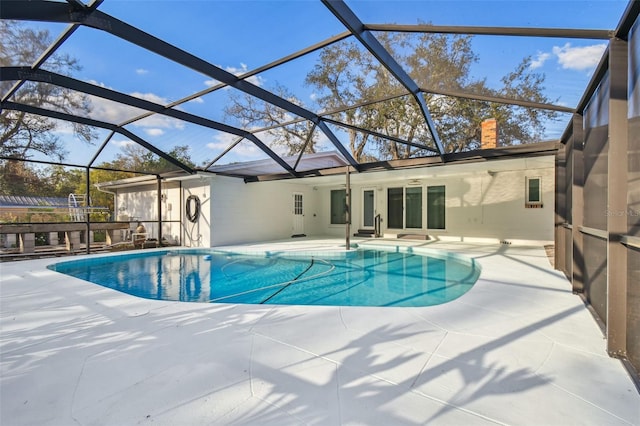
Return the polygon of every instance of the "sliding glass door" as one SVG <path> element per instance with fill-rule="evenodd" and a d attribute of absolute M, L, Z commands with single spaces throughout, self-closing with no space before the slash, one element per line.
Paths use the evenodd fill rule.
<path fill-rule="evenodd" d="M 422 208 L 422 187 L 409 187 L 405 188 L 399 187 L 397 188 L 388 188 L 387 193 L 387 197 L 388 209 L 387 213 L 388 229 L 422 228 L 422 219 L 423 215 Z"/>
<path fill-rule="evenodd" d="M 440 186 L 431 186 L 427 188 L 427 229 L 445 229 L 445 185 Z"/>
<path fill-rule="evenodd" d="M 422 228 L 422 187 L 409 187 L 405 189 L 405 198 L 406 202 L 405 211 L 405 228 L 415 228 L 417 229 Z"/>
<path fill-rule="evenodd" d="M 363 228 L 369 229 L 373 229 L 375 226 L 375 189 L 364 189 L 363 192 L 363 213 L 362 224 Z"/>
<path fill-rule="evenodd" d="M 390 229 L 424 229 L 423 196 L 423 186 L 417 187 L 399 187 L 387 189 L 387 227 Z M 428 186 L 426 196 L 427 224 L 426 229 L 445 229 L 445 185 L 439 186 Z"/>
<path fill-rule="evenodd" d="M 387 193 L 387 205 L 388 209 L 387 214 L 387 227 L 393 229 L 402 229 L 404 224 L 403 219 L 404 202 L 403 197 L 404 189 L 400 187 L 401 188 L 388 188 Z"/>

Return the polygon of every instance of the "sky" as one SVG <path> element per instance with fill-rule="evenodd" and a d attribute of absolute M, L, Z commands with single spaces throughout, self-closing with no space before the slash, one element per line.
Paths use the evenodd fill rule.
<path fill-rule="evenodd" d="M 268 0 L 200 1 L 122 0 L 104 0 L 100 10 L 176 46 L 232 73 L 239 75 L 345 31 L 344 27 L 319 0 L 280 1 Z M 580 1 L 576 0 L 541 1 L 535 0 L 425 0 L 403 1 L 381 0 L 346 0 L 347 4 L 363 22 L 411 24 L 422 22 L 437 25 L 605 29 L 615 29 L 627 5 L 625 0 Z M 177 100 L 216 84 L 210 77 L 178 65 L 98 30 L 80 27 L 59 50 L 78 59 L 82 69 L 74 74 L 76 78 L 162 104 Z M 531 70 L 545 74 L 546 95 L 557 104 L 576 107 L 606 47 L 606 40 L 590 40 L 514 37 L 474 36 L 473 47 L 479 58 L 471 69 L 472 78 L 485 79 L 490 86 L 499 86 L 501 77 L 515 68 L 524 57 L 531 57 Z M 212 160 L 237 137 L 160 116 L 155 116 L 127 126 L 129 130 L 162 149 L 188 144 L 192 146 L 191 157 L 198 162 Z M 271 91 L 276 85 L 285 85 L 313 111 L 315 94 L 303 81 L 318 59 L 317 52 L 251 78 L 252 83 Z M 180 109 L 215 120 L 225 120 L 222 107 L 234 89 L 223 89 L 181 105 Z M 73 138 L 68 127 L 61 123 L 57 132 L 67 145 L 69 162 L 86 164 L 108 133 L 101 130 L 95 147 L 88 147 Z M 119 123 L 142 112 L 93 97 L 91 117 L 114 123 Z M 266 158 L 256 147 L 244 141 L 220 163 Z M 112 159 L 129 140 L 116 134 L 98 158 L 97 163 Z M 547 138 L 559 138 L 570 117 L 563 115 L 558 123 L 548 123 Z M 32 27 L 48 29 L 55 38 L 67 25 L 28 23 Z"/>

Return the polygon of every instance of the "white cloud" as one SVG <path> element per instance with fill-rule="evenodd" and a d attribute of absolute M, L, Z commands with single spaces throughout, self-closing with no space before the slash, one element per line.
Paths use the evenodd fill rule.
<path fill-rule="evenodd" d="M 134 93 L 130 93 L 130 96 L 136 97 L 151 102 L 162 105 L 166 105 L 170 102 L 165 98 L 152 93 L 148 93 L 132 92 Z"/>
<path fill-rule="evenodd" d="M 257 75 L 253 75 L 245 80 L 255 85 L 260 87 L 264 85 L 265 79 Z"/>
<path fill-rule="evenodd" d="M 91 118 L 102 121 L 118 124 L 135 116 L 144 113 L 144 111 L 139 109 L 124 105 L 101 98 L 95 97 L 91 97 L 90 101 L 91 101 L 92 110 L 90 114 Z"/>
<path fill-rule="evenodd" d="M 264 153 L 254 144 L 250 141 L 244 140 L 233 148 L 227 155 L 229 155 L 241 161 L 246 161 L 258 159 L 264 157 Z M 220 133 L 213 137 L 213 142 L 207 143 L 207 148 L 216 151 L 221 151 L 226 149 L 237 140 L 237 136 L 235 135 L 224 133 Z M 221 164 L 225 163 L 224 156 L 221 160 Z"/>
<path fill-rule="evenodd" d="M 112 89 L 112 88 L 107 86 L 103 83 L 100 83 L 95 80 L 89 79 L 91 80 L 87 80 L 88 83 L 105 88 Z"/>
<path fill-rule="evenodd" d="M 144 131 L 147 135 L 152 136 L 160 136 L 164 134 L 165 132 L 164 130 L 157 128 L 148 128 L 144 129 Z"/>
<path fill-rule="evenodd" d="M 538 52 L 536 59 L 532 60 L 531 64 L 530 65 L 530 69 L 536 69 L 542 67 L 547 60 L 551 57 L 551 54 L 546 52 Z"/>
<path fill-rule="evenodd" d="M 567 43 L 563 46 L 554 46 L 552 51 L 558 58 L 558 62 L 562 67 L 564 69 L 569 69 L 581 71 L 590 69 L 596 66 L 600 60 L 606 48 L 606 44 L 598 44 L 580 47 L 572 47 L 570 43 Z"/>
<path fill-rule="evenodd" d="M 113 139 L 109 142 L 112 144 L 117 147 L 121 147 L 120 148 L 131 145 L 135 144 L 136 143 L 128 139 L 117 140 Z"/>
<path fill-rule="evenodd" d="M 56 121 L 56 126 L 54 130 L 55 133 L 61 135 L 74 135 L 74 131 L 73 124 L 70 122 L 59 120 Z"/>
<path fill-rule="evenodd" d="M 146 128 L 169 129 L 174 129 L 181 130 L 185 128 L 185 122 L 173 118 L 158 114 L 155 114 L 138 121 L 133 124 L 136 126 Z"/>
<path fill-rule="evenodd" d="M 189 103 L 193 102 L 194 103 L 202 104 L 204 103 L 204 99 L 203 101 L 202 97 L 197 97 L 187 102 Z"/>
<path fill-rule="evenodd" d="M 149 71 L 145 69 L 140 68 L 135 70 L 136 74 L 140 75 L 144 75 L 149 73 Z"/>
<path fill-rule="evenodd" d="M 90 116 L 94 119 L 111 123 L 118 124 L 148 112 L 138 108 L 132 107 L 96 97 L 91 97 L 92 110 Z M 133 125 L 139 127 L 150 130 L 152 133 L 145 130 L 146 133 L 153 136 L 159 135 L 158 131 L 161 129 L 176 129 L 180 130 L 185 127 L 185 123 L 179 120 L 159 114 L 155 114 L 135 122 Z M 144 93 L 134 92 L 129 95 L 146 100 L 158 104 L 165 105 L 169 103 L 167 99 L 152 93 Z"/>
<path fill-rule="evenodd" d="M 228 66 L 224 69 L 228 72 L 237 76 L 241 76 L 249 71 L 247 65 L 241 62 L 239 69 L 238 67 Z M 265 79 L 257 75 L 255 75 L 244 79 L 247 81 L 257 86 L 263 86 Z M 204 82 L 206 86 L 210 87 L 216 85 L 220 83 L 219 80 L 211 79 Z"/>

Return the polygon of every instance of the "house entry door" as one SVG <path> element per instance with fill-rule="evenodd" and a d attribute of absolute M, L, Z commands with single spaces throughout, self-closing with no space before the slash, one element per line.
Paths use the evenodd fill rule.
<path fill-rule="evenodd" d="M 293 229 L 292 236 L 304 236 L 304 217 L 303 194 L 301 193 L 292 193 L 293 207 Z"/>
<path fill-rule="evenodd" d="M 362 229 L 374 229 L 375 225 L 375 213 L 376 215 L 375 206 L 375 189 L 364 189 L 363 192 L 363 197 L 362 202 L 363 208 Z"/>

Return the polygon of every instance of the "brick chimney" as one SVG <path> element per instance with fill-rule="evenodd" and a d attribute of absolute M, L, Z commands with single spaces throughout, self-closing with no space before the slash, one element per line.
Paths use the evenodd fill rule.
<path fill-rule="evenodd" d="M 481 149 L 496 148 L 497 146 L 498 132 L 496 118 L 485 119 L 481 124 Z"/>

